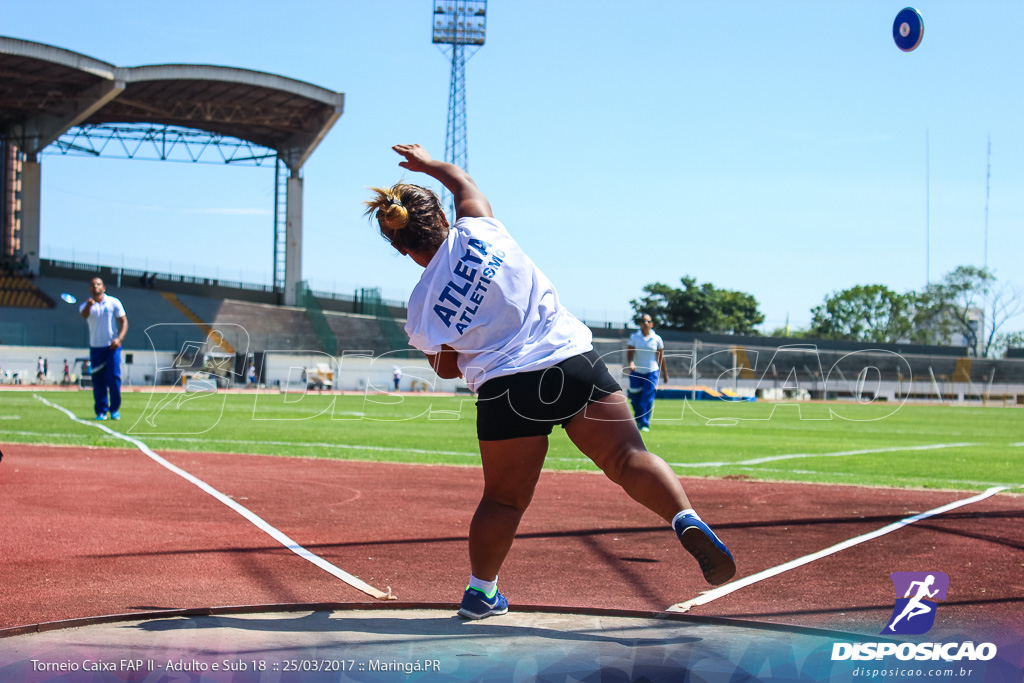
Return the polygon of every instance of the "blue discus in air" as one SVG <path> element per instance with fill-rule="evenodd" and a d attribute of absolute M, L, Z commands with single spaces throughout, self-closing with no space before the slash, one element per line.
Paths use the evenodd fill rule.
<path fill-rule="evenodd" d="M 901 10 L 896 16 L 893 26 L 893 38 L 898 48 L 903 51 L 909 52 L 917 48 L 923 38 L 924 28 L 923 19 L 916 9 L 908 7 Z"/>

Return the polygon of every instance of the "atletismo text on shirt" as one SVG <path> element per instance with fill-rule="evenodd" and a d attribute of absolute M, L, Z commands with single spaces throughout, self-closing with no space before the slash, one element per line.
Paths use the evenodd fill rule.
<path fill-rule="evenodd" d="M 488 252 L 492 245 L 485 241 L 474 238 L 468 241 L 469 248 L 453 269 L 453 277 L 442 290 L 433 309 L 435 313 L 449 329 L 455 320 L 456 329 L 460 335 L 464 334 L 484 300 L 490 284 L 504 260 L 505 252 L 498 248 L 492 253 Z"/>

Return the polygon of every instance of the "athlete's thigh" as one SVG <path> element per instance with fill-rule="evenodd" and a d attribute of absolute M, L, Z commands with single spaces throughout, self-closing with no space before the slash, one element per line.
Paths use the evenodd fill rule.
<path fill-rule="evenodd" d="M 567 434 L 579 450 L 601 467 L 611 458 L 617 458 L 625 452 L 636 450 L 645 450 L 643 442 L 625 398 L 620 391 L 591 403 L 565 426 Z"/>
<path fill-rule="evenodd" d="M 479 442 L 484 475 L 484 496 L 499 503 L 525 509 L 531 499 L 543 465 L 548 445 L 548 436 L 532 436 L 511 439 Z"/>

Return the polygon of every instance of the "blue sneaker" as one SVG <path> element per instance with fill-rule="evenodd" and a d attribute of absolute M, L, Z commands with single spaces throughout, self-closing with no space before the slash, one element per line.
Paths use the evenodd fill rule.
<path fill-rule="evenodd" d="M 463 597 L 460 609 L 458 613 L 462 617 L 470 619 L 482 619 L 489 616 L 506 614 L 508 610 L 508 603 L 505 597 L 496 589 L 494 595 L 489 597 L 481 590 L 467 587 Z"/>
<path fill-rule="evenodd" d="M 728 549 L 705 523 L 695 517 L 687 515 L 677 520 L 674 528 L 683 547 L 696 558 L 706 581 L 712 585 L 719 585 L 728 581 L 735 575 L 736 569 L 734 558 Z"/>
<path fill-rule="evenodd" d="M 96 421 L 105 421 L 108 419 L 106 414 L 99 414 L 93 419 Z"/>
<path fill-rule="evenodd" d="M 120 420 L 120 416 L 119 411 L 114 411 L 110 413 L 110 419 L 115 420 Z"/>

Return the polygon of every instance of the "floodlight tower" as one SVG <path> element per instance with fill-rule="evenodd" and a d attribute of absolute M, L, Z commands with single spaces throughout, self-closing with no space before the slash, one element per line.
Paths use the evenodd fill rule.
<path fill-rule="evenodd" d="M 447 54 L 450 48 L 451 70 L 445 152 L 445 161 L 467 170 L 467 155 L 465 63 L 485 42 L 487 0 L 434 0 L 432 42 L 442 47 L 442 51 Z M 455 219 L 454 197 L 445 190 L 443 200 L 449 207 L 451 222 Z"/>

